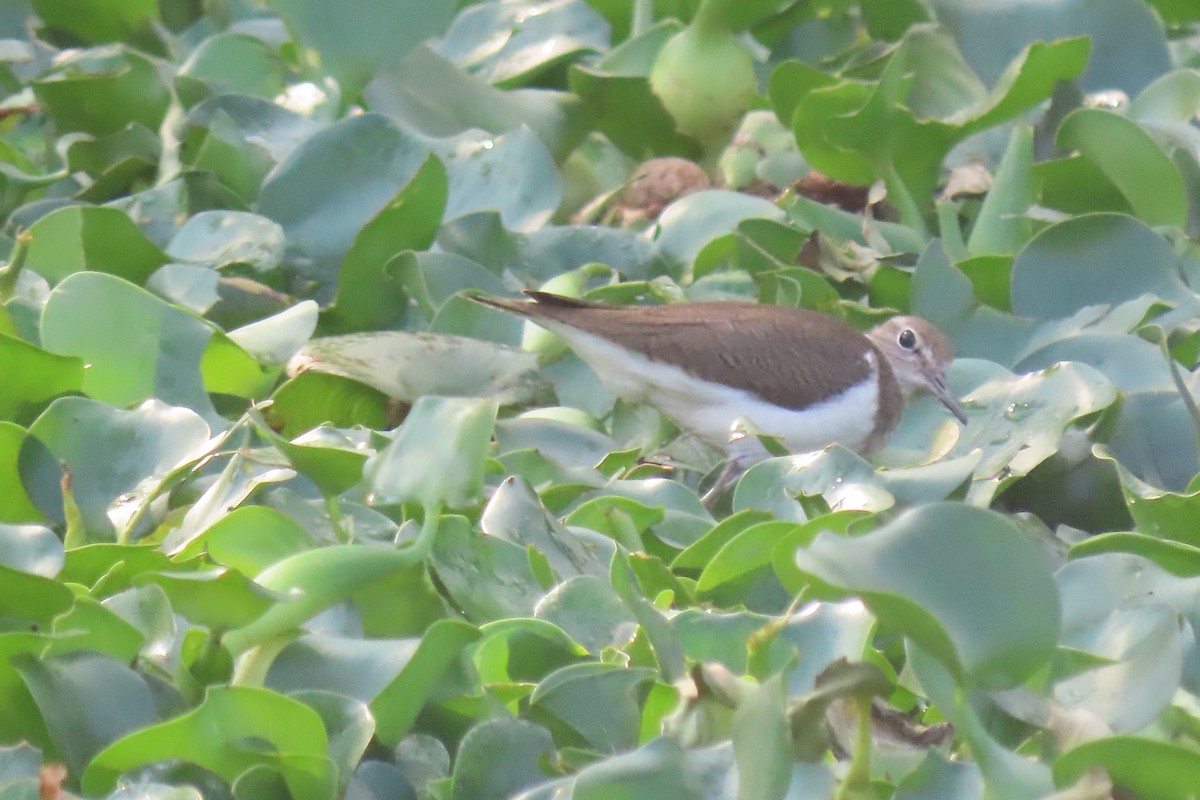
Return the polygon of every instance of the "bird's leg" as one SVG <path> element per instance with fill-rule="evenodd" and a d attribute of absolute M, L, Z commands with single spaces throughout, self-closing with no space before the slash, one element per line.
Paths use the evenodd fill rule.
<path fill-rule="evenodd" d="M 743 459 L 732 456 L 727 458 L 710 488 L 702 495 L 700 499 L 705 508 L 712 511 L 719 500 L 723 498 L 727 491 L 731 489 L 749 466 Z"/>
<path fill-rule="evenodd" d="M 717 503 L 729 490 L 733 488 L 744 473 L 757 462 L 774 455 L 770 446 L 775 443 L 775 439 L 763 435 L 747 421 L 739 418 L 731 427 L 730 439 L 726 447 L 727 458 L 712 485 L 701 498 L 702 504 L 711 511 Z"/>

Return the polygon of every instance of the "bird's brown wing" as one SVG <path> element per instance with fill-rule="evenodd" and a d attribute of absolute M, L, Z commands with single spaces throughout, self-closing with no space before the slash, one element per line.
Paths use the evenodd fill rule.
<path fill-rule="evenodd" d="M 504 301 L 494 304 L 534 320 L 547 319 L 592 334 L 666 364 L 682 365 L 696 377 L 750 391 L 764 400 L 786 408 L 804 408 L 837 395 L 869 376 L 872 368 L 865 355 L 874 351 L 876 364 L 881 360 L 873 344 L 860 332 L 830 316 L 816 312 L 751 303 L 710 302 L 653 306 L 607 306 L 541 293 L 530 293 L 536 302 Z"/>

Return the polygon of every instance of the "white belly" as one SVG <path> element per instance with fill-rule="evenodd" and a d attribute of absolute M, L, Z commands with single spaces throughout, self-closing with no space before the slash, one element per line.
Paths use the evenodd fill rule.
<path fill-rule="evenodd" d="M 725 448 L 730 440 L 731 428 L 741 419 L 747 420 L 764 433 L 778 437 L 792 453 L 813 450 L 838 442 L 853 449 L 860 448 L 872 433 L 879 398 L 877 380 L 866 381 L 820 404 L 799 411 L 764 402 L 743 390 L 706 383 L 679 368 L 658 362 L 620 348 L 605 339 L 567 327 L 548 323 L 599 375 L 608 390 L 628 400 L 648 403 L 658 408 L 682 426 L 718 447 Z"/>

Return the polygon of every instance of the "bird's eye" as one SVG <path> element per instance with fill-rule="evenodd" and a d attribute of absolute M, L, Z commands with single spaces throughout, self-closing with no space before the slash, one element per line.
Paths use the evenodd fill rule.
<path fill-rule="evenodd" d="M 903 349 L 910 350 L 916 349 L 917 341 L 917 337 L 914 331 L 910 329 L 903 329 L 898 336 L 898 342 Z"/>

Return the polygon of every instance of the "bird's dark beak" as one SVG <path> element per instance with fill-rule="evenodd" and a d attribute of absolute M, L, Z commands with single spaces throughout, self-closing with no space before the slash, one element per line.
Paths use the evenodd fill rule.
<path fill-rule="evenodd" d="M 930 392 L 947 407 L 956 418 L 965 426 L 968 422 L 967 414 L 950 391 L 943 376 L 938 375 L 930 377 L 927 384 Z"/>

